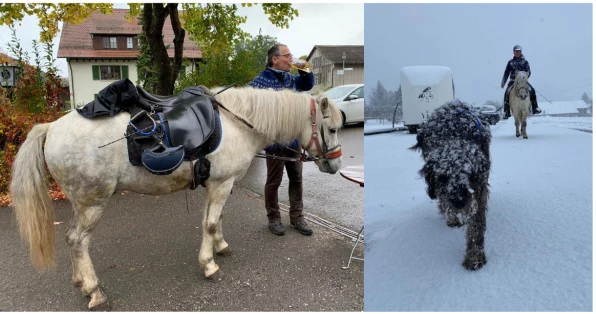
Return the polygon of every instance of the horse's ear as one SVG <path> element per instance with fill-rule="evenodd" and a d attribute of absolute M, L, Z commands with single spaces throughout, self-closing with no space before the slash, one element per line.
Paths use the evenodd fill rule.
<path fill-rule="evenodd" d="M 328 110 L 329 106 L 328 98 L 326 97 L 324 97 L 321 101 L 321 110 L 322 112 L 326 112 Z"/>

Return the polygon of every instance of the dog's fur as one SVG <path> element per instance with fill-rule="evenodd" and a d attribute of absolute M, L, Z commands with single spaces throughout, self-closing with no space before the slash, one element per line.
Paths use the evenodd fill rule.
<path fill-rule="evenodd" d="M 486 262 L 484 250 L 484 235 L 486 227 L 486 217 L 489 188 L 489 174 L 491 166 L 490 153 L 491 132 L 489 124 L 479 119 L 470 106 L 456 99 L 436 109 L 428 119 L 421 127 L 417 135 L 417 143 L 409 149 L 416 151 L 420 150 L 425 163 L 419 174 L 425 179 L 427 186 L 427 194 L 432 199 L 438 199 L 439 211 L 446 216 L 448 227 L 460 227 L 467 224 L 467 249 L 463 266 L 470 270 L 480 269 Z"/>

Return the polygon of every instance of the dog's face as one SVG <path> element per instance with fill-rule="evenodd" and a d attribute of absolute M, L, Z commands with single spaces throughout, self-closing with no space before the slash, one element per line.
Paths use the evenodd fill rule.
<path fill-rule="evenodd" d="M 464 174 L 461 173 L 455 176 L 449 176 L 442 174 L 438 176 L 437 183 L 438 181 L 437 192 L 439 198 L 447 200 L 454 208 L 460 210 L 468 206 L 474 195 L 473 195 L 475 191 L 470 186 L 475 186 L 472 182 L 472 175 Z"/>

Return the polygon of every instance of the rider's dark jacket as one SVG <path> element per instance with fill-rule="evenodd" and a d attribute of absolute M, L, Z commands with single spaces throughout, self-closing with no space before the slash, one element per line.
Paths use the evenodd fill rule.
<path fill-rule="evenodd" d="M 518 58 L 514 57 L 508 61 L 502 80 L 502 86 L 506 83 L 508 75 L 511 82 L 515 80 L 515 76 L 518 71 L 523 71 L 528 72 L 528 79 L 531 75 L 531 72 L 529 62 L 525 58 L 523 54 Z"/>

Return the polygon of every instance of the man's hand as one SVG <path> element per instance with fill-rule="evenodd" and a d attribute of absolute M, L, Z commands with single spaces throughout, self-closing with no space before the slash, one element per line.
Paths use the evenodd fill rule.
<path fill-rule="evenodd" d="M 501 86 L 501 88 L 504 88 L 504 85 L 506 84 L 502 83 Z"/>

